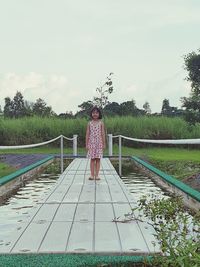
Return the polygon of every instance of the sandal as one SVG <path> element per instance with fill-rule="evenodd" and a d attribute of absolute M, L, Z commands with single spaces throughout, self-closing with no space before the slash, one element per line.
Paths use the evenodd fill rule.
<path fill-rule="evenodd" d="M 96 177 L 95 180 L 100 180 L 101 178 L 100 177 Z"/>
<path fill-rule="evenodd" d="M 89 177 L 89 180 L 94 180 L 94 178 L 93 177 Z"/>

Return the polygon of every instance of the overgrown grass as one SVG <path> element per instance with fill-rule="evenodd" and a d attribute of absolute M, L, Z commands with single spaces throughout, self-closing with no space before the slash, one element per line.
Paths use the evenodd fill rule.
<path fill-rule="evenodd" d="M 87 121 L 86 119 L 70 119 L 50 118 L 30 117 L 32 118 L 10 119 L 6 119 L 0 118 L 0 145 L 9 145 L 32 144 L 52 139 L 62 134 L 68 137 L 72 137 L 74 134 L 78 134 L 78 140 L 79 146 L 83 146 L 85 142 L 85 136 Z M 149 117 L 145 116 L 139 117 L 123 116 L 125 117 L 112 117 L 104 118 L 107 133 L 111 133 L 115 135 L 121 134 L 127 136 L 138 138 L 157 139 L 171 139 L 194 138 L 200 138 L 200 124 L 193 126 L 189 126 L 183 119 L 179 118 L 157 117 Z M 124 145 L 129 145 L 131 141 L 124 141 Z"/>

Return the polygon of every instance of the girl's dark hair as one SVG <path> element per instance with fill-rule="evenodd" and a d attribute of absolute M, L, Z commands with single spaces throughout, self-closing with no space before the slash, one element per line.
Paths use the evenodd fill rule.
<path fill-rule="evenodd" d="M 90 112 L 90 116 L 92 119 L 92 115 L 93 111 L 97 111 L 99 114 L 99 119 L 102 119 L 102 113 L 100 109 L 98 107 L 94 106 L 91 110 Z"/>

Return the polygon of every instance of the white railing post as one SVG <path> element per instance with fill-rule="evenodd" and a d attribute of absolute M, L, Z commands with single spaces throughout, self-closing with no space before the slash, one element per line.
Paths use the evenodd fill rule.
<path fill-rule="evenodd" d="M 73 135 L 73 156 L 77 156 L 77 139 L 78 135 Z"/>
<path fill-rule="evenodd" d="M 109 156 L 112 156 L 113 154 L 113 141 L 112 134 L 108 134 L 108 144 L 109 152 Z"/>
<path fill-rule="evenodd" d="M 60 144 L 61 151 L 60 158 L 61 164 L 60 162 L 61 166 L 61 175 L 63 172 L 63 135 L 61 135 Z"/>
<path fill-rule="evenodd" d="M 121 177 L 122 173 L 122 141 L 121 143 L 122 138 L 120 134 L 119 136 L 119 174 Z"/>

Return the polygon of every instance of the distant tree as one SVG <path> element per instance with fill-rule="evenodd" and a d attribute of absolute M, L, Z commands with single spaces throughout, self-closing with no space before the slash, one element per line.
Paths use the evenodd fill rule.
<path fill-rule="evenodd" d="M 108 116 L 111 115 L 120 115 L 120 105 L 116 102 L 110 102 L 112 103 L 108 103 L 104 108 L 104 114 Z"/>
<path fill-rule="evenodd" d="M 171 108 L 169 103 L 169 99 L 164 99 L 162 103 L 162 107 L 161 112 L 162 115 L 169 115 L 171 111 Z"/>
<path fill-rule="evenodd" d="M 3 114 L 3 112 L 0 104 L 0 116 L 4 115 Z"/>
<path fill-rule="evenodd" d="M 25 115 L 28 116 L 32 116 L 33 114 L 33 107 L 34 103 L 26 100 L 24 101 L 25 111 Z"/>
<path fill-rule="evenodd" d="M 13 117 L 17 118 L 22 117 L 26 115 L 26 111 L 24 101 L 23 96 L 21 92 L 17 91 L 17 92 L 13 99 L 12 104 Z"/>
<path fill-rule="evenodd" d="M 47 106 L 47 105 L 43 99 L 39 98 L 40 99 L 37 99 L 35 103 L 33 105 L 33 114 L 38 115 L 36 116 L 47 117 L 54 115 L 55 114 L 52 110 L 51 106 Z"/>
<path fill-rule="evenodd" d="M 101 86 L 99 88 L 98 86 L 96 90 L 99 95 L 100 96 L 94 97 L 94 99 L 93 104 L 99 107 L 103 110 L 105 106 L 109 103 L 108 101 L 108 97 L 113 91 L 113 86 L 112 77 L 113 73 L 112 72 L 107 76 L 106 80 L 107 79 L 105 83 Z"/>
<path fill-rule="evenodd" d="M 151 114 L 151 110 L 149 102 L 145 102 L 143 106 L 144 109 L 146 114 Z"/>
<path fill-rule="evenodd" d="M 91 109 L 94 105 L 92 100 L 91 102 L 90 100 L 88 101 L 86 101 L 79 105 L 78 106 L 81 110 L 76 113 L 75 116 L 76 117 L 88 117 Z"/>
<path fill-rule="evenodd" d="M 169 101 L 168 99 L 164 99 L 163 102 L 162 106 L 161 115 L 168 116 L 168 117 L 183 116 L 184 112 L 184 110 L 180 109 L 176 108 L 178 107 L 170 106 Z"/>
<path fill-rule="evenodd" d="M 11 97 L 7 97 L 3 100 L 5 100 L 4 111 L 3 110 L 4 116 L 4 117 L 11 118 L 13 117 L 13 104 L 11 99 L 9 98 Z"/>
<path fill-rule="evenodd" d="M 74 116 L 72 112 L 73 111 L 67 112 L 66 110 L 66 113 L 61 113 L 57 116 L 60 118 L 66 119 L 70 118 L 70 119 L 74 118 Z"/>
<path fill-rule="evenodd" d="M 191 89 L 190 96 L 188 97 L 182 97 L 181 99 L 182 105 L 185 109 L 185 118 L 190 124 L 194 124 L 198 122 L 200 122 L 200 48 L 198 51 L 199 53 L 192 52 L 184 56 L 185 65 L 185 69 L 188 71 L 188 75 L 185 79 L 191 82 Z"/>
<path fill-rule="evenodd" d="M 135 100 L 131 99 L 133 100 L 127 101 L 126 101 L 120 104 L 120 115 L 138 115 L 138 111 L 139 111 L 137 107 L 136 108 L 136 104 Z"/>

